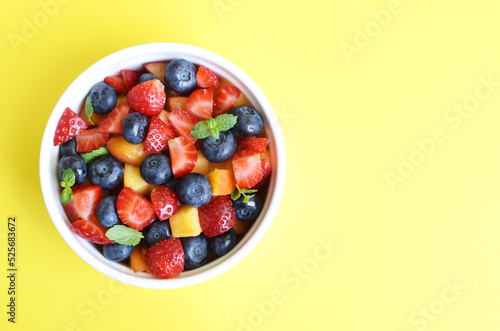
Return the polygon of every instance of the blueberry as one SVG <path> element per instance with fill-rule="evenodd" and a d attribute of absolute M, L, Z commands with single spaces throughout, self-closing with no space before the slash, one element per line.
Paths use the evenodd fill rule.
<path fill-rule="evenodd" d="M 155 185 L 163 184 L 169 180 L 172 174 L 172 171 L 169 158 L 164 155 L 160 153 L 157 153 L 146 156 L 142 161 L 140 167 L 140 172 L 141 176 L 148 184 Z"/>
<path fill-rule="evenodd" d="M 180 181 L 180 179 L 176 179 L 172 176 L 164 185 L 168 187 L 177 192 L 178 190 L 178 185 Z"/>
<path fill-rule="evenodd" d="M 156 76 L 150 73 L 144 73 L 139 77 L 138 84 L 142 83 L 146 81 L 157 79 Z"/>
<path fill-rule="evenodd" d="M 172 237 L 170 226 L 168 220 L 160 221 L 156 219 L 149 225 L 143 229 L 143 235 L 147 245 L 150 247 L 160 242 L 161 241 Z"/>
<path fill-rule="evenodd" d="M 94 112 L 98 114 L 106 114 L 110 112 L 115 108 L 117 101 L 117 93 L 114 87 L 103 82 L 97 84 L 91 89 L 90 94 L 91 101 L 93 108 Z"/>
<path fill-rule="evenodd" d="M 147 117 L 143 114 L 136 112 L 127 115 L 124 119 L 122 123 L 122 133 L 125 140 L 131 144 L 138 144 L 142 142 L 145 138 L 147 134 L 148 124 Z"/>
<path fill-rule="evenodd" d="M 66 155 L 75 154 L 77 154 L 76 147 L 76 138 L 73 138 L 69 140 L 61 145 L 60 144 L 59 151 L 59 158 L 61 158 Z"/>
<path fill-rule="evenodd" d="M 244 197 L 242 194 L 238 199 L 232 202 L 233 207 L 236 215 L 236 219 L 240 221 L 252 221 L 256 220 L 260 213 L 262 208 L 261 200 L 256 196 L 251 197 L 247 203 L 243 203 Z"/>
<path fill-rule="evenodd" d="M 87 166 L 85 162 L 79 155 L 75 154 L 69 154 L 71 155 L 66 155 L 61 158 L 58 164 L 58 171 L 61 182 L 63 179 L 63 174 L 66 169 L 71 168 L 75 175 L 75 181 L 74 186 L 81 185 L 86 180 L 87 176 Z"/>
<path fill-rule="evenodd" d="M 208 242 L 206 237 L 203 233 L 199 235 L 194 237 L 186 237 L 180 238 L 183 248 L 185 257 L 184 266 L 186 270 L 191 270 L 200 267 L 206 263 L 209 255 L 209 251 Z"/>
<path fill-rule="evenodd" d="M 196 173 L 192 173 L 182 178 L 177 186 L 178 194 L 182 202 L 192 207 L 200 207 L 209 202 L 212 196 L 212 187 L 210 182 L 204 175 Z"/>
<path fill-rule="evenodd" d="M 118 216 L 116 206 L 117 196 L 113 195 L 109 195 L 101 199 L 98 204 L 97 209 L 96 215 L 98 220 L 103 227 L 109 228 L 115 225 L 122 224 Z"/>
<path fill-rule="evenodd" d="M 201 141 L 201 152 L 210 162 L 219 163 L 227 160 L 232 157 L 235 152 L 237 147 L 237 143 L 235 138 L 232 132 L 228 131 L 219 132 L 219 138 L 217 139 L 212 136 L 207 137 Z"/>
<path fill-rule="evenodd" d="M 164 79 L 166 83 L 166 87 L 172 90 L 181 94 L 188 94 L 193 91 L 196 87 L 196 69 L 194 65 L 190 62 L 186 60 L 182 59 L 176 59 L 171 61 L 166 68 L 164 75 Z"/>
<path fill-rule="evenodd" d="M 93 185 L 99 185 L 104 190 L 110 190 L 114 188 L 122 182 L 124 171 L 123 165 L 117 159 L 110 155 L 101 155 L 96 158 L 89 163 L 88 168 L 88 177 L 90 181 Z"/>
<path fill-rule="evenodd" d="M 113 261 L 118 262 L 122 261 L 126 259 L 131 255 L 134 248 L 134 246 L 129 245 L 115 244 L 112 244 L 108 245 L 104 245 L 103 248 L 103 253 L 106 259 Z"/>
<path fill-rule="evenodd" d="M 250 137 L 258 134 L 262 131 L 263 127 L 263 119 L 260 113 L 256 110 L 250 107 L 246 106 L 239 106 L 231 109 L 229 113 L 238 116 L 235 126 L 230 130 L 235 134 L 241 137 Z"/>
<path fill-rule="evenodd" d="M 236 233 L 234 229 L 229 229 L 227 232 L 211 238 L 210 245 L 210 253 L 218 257 L 220 257 L 228 253 L 232 249 L 234 248 L 237 242 L 237 237 Z"/>

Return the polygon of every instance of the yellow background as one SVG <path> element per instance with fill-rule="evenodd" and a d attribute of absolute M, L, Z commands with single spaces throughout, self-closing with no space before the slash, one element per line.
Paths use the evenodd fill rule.
<path fill-rule="evenodd" d="M 288 330 L 404 331 L 419 330 L 500 330 L 500 205 L 500 63 L 498 2 L 491 0 L 461 1 L 410 0 L 321 1 L 210 0 L 202 1 L 65 1 L 46 22 L 39 1 L 2 1 L 0 16 L 1 184 L 0 329 L 17 330 Z M 61 239 L 45 210 L 38 179 L 39 148 L 45 124 L 60 95 L 79 74 L 103 56 L 133 45 L 162 41 L 186 43 L 206 48 L 228 58 L 251 76 L 267 96 L 281 120 L 287 151 L 287 182 L 281 207 L 268 233 L 254 251 L 232 270 L 203 284 L 176 290 L 149 290 L 116 283 L 85 264 Z M 16 325 L 7 324 L 6 225 L 8 215 L 18 216 L 18 312 Z M 8 40 L 15 34 L 22 37 L 25 20 L 32 22 L 35 16 L 40 26 L 19 45 Z M 469 102 L 469 112 L 452 113 L 454 105 Z M 328 254 L 318 242 L 334 241 Z M 488 97 L 482 80 L 492 80 Z M 442 136 L 430 144 L 435 130 Z M 386 176 L 400 180 L 391 185 Z"/>

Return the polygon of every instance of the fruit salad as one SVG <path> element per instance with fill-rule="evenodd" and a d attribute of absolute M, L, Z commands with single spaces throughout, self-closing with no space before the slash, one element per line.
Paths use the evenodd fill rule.
<path fill-rule="evenodd" d="M 163 279 L 175 277 L 184 271 L 198 268 L 226 254 L 234 248 L 258 217 L 267 193 L 267 184 L 271 175 L 271 163 L 267 137 L 263 133 L 264 119 L 238 88 L 209 68 L 178 58 L 170 61 L 146 63 L 143 71 L 123 69 L 119 74 L 106 77 L 90 89 L 79 112 L 66 108 L 58 121 L 53 142 L 59 149 L 58 173 L 61 187 L 61 201 L 74 233 L 78 236 L 95 244 L 107 260 L 129 265 L 134 272 L 146 272 Z"/>

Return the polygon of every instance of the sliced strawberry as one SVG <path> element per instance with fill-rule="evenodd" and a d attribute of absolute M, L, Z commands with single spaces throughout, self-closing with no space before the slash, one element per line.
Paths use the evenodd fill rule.
<path fill-rule="evenodd" d="M 236 221 L 236 217 L 234 209 L 232 205 L 231 198 L 228 196 L 214 196 L 209 202 L 198 209 L 200 221 L 200 225 L 204 234 L 208 237 L 214 237 L 227 231 L 235 225 Z"/>
<path fill-rule="evenodd" d="M 113 76 L 107 76 L 104 80 L 104 82 L 114 87 L 117 93 L 123 94 L 127 94 L 128 90 L 128 89 L 122 76 L 123 75 L 117 75 Z"/>
<path fill-rule="evenodd" d="M 144 151 L 149 152 L 160 152 L 164 150 L 168 149 L 168 140 L 169 140 L 175 137 L 175 133 L 160 119 L 156 116 L 154 116 L 151 121 L 147 135 L 145 140 Z"/>
<path fill-rule="evenodd" d="M 81 133 L 76 137 L 77 145 L 77 152 L 82 153 L 87 153 L 99 148 L 105 146 L 109 138 L 109 134 L 99 132 L 99 127 L 97 127 L 92 129 L 86 130 Z"/>
<path fill-rule="evenodd" d="M 98 219 L 94 216 L 88 219 L 82 219 L 78 220 L 71 225 L 71 230 L 80 237 L 89 241 L 93 243 L 98 244 L 104 245 L 113 244 L 113 242 L 105 236 L 107 229 L 102 226 L 97 220 Z"/>
<path fill-rule="evenodd" d="M 261 159 L 261 155 L 252 150 L 243 150 L 243 151 L 235 153 L 232 158 L 233 169 L 237 185 L 242 189 L 250 189 L 262 180 L 264 173 Z"/>
<path fill-rule="evenodd" d="M 157 185 L 153 190 L 151 194 L 151 200 L 154 207 L 156 213 L 160 221 L 166 220 L 175 214 L 179 209 L 181 205 L 181 202 L 176 192 L 173 190 L 163 185 Z"/>
<path fill-rule="evenodd" d="M 86 185 L 72 188 L 73 197 L 72 201 L 68 204 L 63 206 L 69 219 L 73 222 L 79 219 L 88 219 L 91 217 L 96 215 L 97 206 L 102 196 L 102 187 L 95 185 Z"/>
<path fill-rule="evenodd" d="M 206 67 L 201 65 L 198 70 L 196 76 L 196 81 L 198 86 L 202 88 L 214 88 L 214 89 L 218 88 L 219 84 L 219 80 L 216 74 L 210 69 Z"/>
<path fill-rule="evenodd" d="M 165 279 L 174 277 L 181 273 L 184 269 L 184 265 L 185 257 L 183 247 L 179 238 L 170 238 L 161 241 L 157 244 L 150 247 L 147 251 L 144 258 L 147 266 L 148 266 L 154 276 L 158 278 Z"/>
<path fill-rule="evenodd" d="M 171 112 L 168 116 L 168 121 L 171 129 L 179 136 L 186 136 L 195 143 L 196 139 L 190 135 L 193 128 L 200 120 L 200 119 L 194 116 L 187 112 L 183 111 L 180 109 L 176 109 Z"/>
<path fill-rule="evenodd" d="M 122 134 L 122 123 L 124 118 L 131 112 L 130 108 L 127 104 L 123 104 L 116 107 L 111 111 L 107 117 L 101 124 L 99 127 L 99 132 L 103 133 L 116 134 Z"/>
<path fill-rule="evenodd" d="M 127 92 L 135 86 L 136 86 L 138 82 L 141 75 L 141 73 L 133 70 L 122 70 L 122 72 L 121 72 L 125 85 L 127 89 Z"/>
<path fill-rule="evenodd" d="M 175 178 L 179 178 L 184 176 L 188 174 L 192 171 L 195 166 L 198 156 L 195 146 L 191 139 L 185 136 L 181 136 L 170 140 L 168 142 L 170 153 L 172 166 L 172 170 Z"/>
<path fill-rule="evenodd" d="M 213 90 L 209 89 L 198 89 L 191 93 L 187 100 L 186 105 L 186 110 L 191 114 L 197 117 L 205 120 L 210 119 L 211 115 L 213 111 Z"/>
<path fill-rule="evenodd" d="M 60 118 L 57 124 L 55 134 L 54 133 L 53 145 L 57 146 L 62 144 L 76 136 L 87 128 L 87 125 L 84 120 L 69 108 L 66 108 Z"/>
<path fill-rule="evenodd" d="M 129 187 L 124 187 L 119 194 L 116 205 L 119 218 L 122 222 L 122 223 L 135 230 L 140 231 L 154 220 L 156 216 L 156 214 L 153 206 L 149 200 Z"/>
<path fill-rule="evenodd" d="M 155 62 L 144 64 L 144 68 L 150 73 L 157 77 L 164 85 L 165 83 L 164 78 L 164 74 L 165 70 L 169 63 L 164 61 L 162 62 Z"/>
<path fill-rule="evenodd" d="M 155 79 L 155 80 L 146 81 L 135 86 L 127 93 L 127 102 L 130 106 L 132 110 L 139 112 L 149 117 L 158 115 L 163 109 L 165 105 L 166 97 L 163 84 L 159 80 Z"/>
<path fill-rule="evenodd" d="M 214 117 L 228 112 L 231 106 L 239 99 L 241 92 L 236 86 L 228 85 L 224 85 L 216 97 L 213 112 Z"/>
<path fill-rule="evenodd" d="M 265 150 L 269 142 L 269 139 L 265 138 L 252 137 L 248 138 L 242 138 L 241 137 L 238 143 L 237 151 L 249 150 L 253 150 L 255 152 L 260 154 L 264 153 Z"/>
<path fill-rule="evenodd" d="M 251 188 L 256 189 L 260 189 L 266 184 L 270 177 L 271 171 L 272 171 L 271 166 L 270 160 L 267 158 L 263 159 L 262 160 L 263 176 L 261 180 L 255 185 Z"/>

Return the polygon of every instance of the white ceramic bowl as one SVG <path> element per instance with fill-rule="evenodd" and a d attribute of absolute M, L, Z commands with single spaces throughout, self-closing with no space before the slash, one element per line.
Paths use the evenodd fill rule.
<path fill-rule="evenodd" d="M 228 270 L 242 260 L 261 240 L 270 226 L 279 207 L 284 188 L 286 167 L 285 148 L 282 133 L 276 116 L 269 102 L 261 90 L 244 72 L 231 62 L 212 52 L 190 45 L 171 43 L 153 43 L 131 47 L 112 54 L 97 62 L 80 75 L 65 91 L 52 112 L 45 129 L 40 152 L 40 180 L 43 195 L 47 209 L 54 224 L 62 237 L 75 253 L 87 263 L 100 272 L 114 279 L 124 283 L 145 288 L 166 289 L 188 286 L 208 280 Z M 128 266 L 107 260 L 93 244 L 75 235 L 70 229 L 71 224 L 67 217 L 60 201 L 59 179 L 57 173 L 58 155 L 59 147 L 53 147 L 53 137 L 58 120 L 66 106 L 77 112 L 92 86 L 101 81 L 107 76 L 117 74 L 123 69 L 141 69 L 144 63 L 169 60 L 183 58 L 200 65 L 204 65 L 215 71 L 218 75 L 226 78 L 240 89 L 263 116 L 265 133 L 270 140 L 269 145 L 273 170 L 267 196 L 260 216 L 234 249 L 224 256 L 195 270 L 187 271 L 172 279 L 158 279 L 147 273 L 134 273 Z"/>

